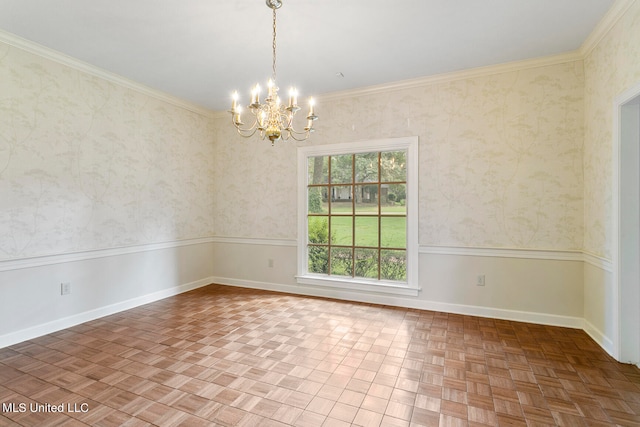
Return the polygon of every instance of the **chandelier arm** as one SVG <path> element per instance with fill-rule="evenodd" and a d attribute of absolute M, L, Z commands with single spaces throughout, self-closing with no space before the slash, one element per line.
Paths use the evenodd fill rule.
<path fill-rule="evenodd" d="M 291 133 L 296 135 L 300 135 L 309 134 L 315 129 L 311 128 L 300 131 L 297 130 L 292 127 L 288 129 L 287 130 Z"/>
<path fill-rule="evenodd" d="M 232 123 L 237 130 L 240 135 L 248 137 L 252 136 L 255 133 L 258 128 L 258 121 L 254 119 L 254 122 L 252 126 L 247 128 L 243 128 L 232 119 Z"/>
<path fill-rule="evenodd" d="M 254 135 L 256 133 L 257 129 L 258 128 L 243 129 L 236 127 L 238 134 L 239 134 L 244 137 L 250 137 Z"/>
<path fill-rule="evenodd" d="M 310 132 L 306 131 L 308 132 L 297 132 L 295 133 L 289 132 L 289 136 L 296 141 L 302 142 L 308 139 L 310 135 Z M 306 135 L 302 138 L 297 138 L 295 134 L 297 133 Z"/>
<path fill-rule="evenodd" d="M 249 138 L 253 136 L 257 132 L 258 128 L 246 129 L 245 130 L 238 128 L 236 128 L 239 135 L 243 136 L 241 137 Z"/>

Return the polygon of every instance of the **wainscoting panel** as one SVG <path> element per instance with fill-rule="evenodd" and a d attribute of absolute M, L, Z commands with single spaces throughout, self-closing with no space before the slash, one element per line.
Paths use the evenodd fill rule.
<path fill-rule="evenodd" d="M 201 239 L 188 242 L 180 242 L 62 255 L 26 260 L 18 260 L 1 263 L 0 280 L 0 348 L 75 325 L 210 284 L 212 247 L 210 242 Z M 61 283 L 70 283 L 71 294 L 61 295 Z"/>
<path fill-rule="evenodd" d="M 214 239 L 213 276 L 215 283 L 372 303 L 455 313 L 577 328 L 583 328 L 583 260 L 580 252 L 528 251 L 448 248 L 436 250 L 428 247 L 420 247 L 420 292 L 417 297 L 395 296 L 379 293 L 297 284 L 295 280 L 296 268 L 296 254 L 295 241 L 290 244 L 277 239 L 272 246 L 266 239 L 256 242 L 251 239 L 221 239 Z M 477 275 L 484 276 L 485 286 L 477 286 Z"/>

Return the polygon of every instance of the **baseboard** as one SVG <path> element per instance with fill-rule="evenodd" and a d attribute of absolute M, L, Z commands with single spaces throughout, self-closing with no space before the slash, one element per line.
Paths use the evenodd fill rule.
<path fill-rule="evenodd" d="M 213 283 L 246 288 L 266 290 L 295 294 L 331 298 L 350 301 L 418 309 L 489 318 L 565 327 L 576 329 L 583 329 L 584 319 L 575 317 L 495 308 L 490 307 L 472 306 L 421 300 L 378 294 L 369 293 L 365 294 L 319 287 L 306 287 L 220 277 L 211 277 Z"/>
<path fill-rule="evenodd" d="M 173 287 L 106 306 L 98 308 L 67 317 L 0 336 L 0 348 L 9 346 L 68 328 L 90 321 L 160 300 L 211 284 L 214 280 L 211 278 L 207 278 Z"/>
<path fill-rule="evenodd" d="M 582 329 L 599 345 L 603 348 L 606 352 L 617 360 L 613 343 L 611 339 L 606 336 L 598 329 L 595 326 L 585 319 Z"/>
<path fill-rule="evenodd" d="M 68 328 L 103 317 L 157 301 L 214 283 L 231 286 L 337 299 L 358 302 L 402 307 L 514 321 L 582 329 L 612 356 L 613 354 L 613 343 L 596 328 L 584 319 L 574 317 L 494 308 L 418 300 L 387 295 L 365 294 L 318 287 L 307 287 L 237 279 L 213 276 L 167 289 L 88 311 L 0 336 L 0 348 L 2 348 Z"/>

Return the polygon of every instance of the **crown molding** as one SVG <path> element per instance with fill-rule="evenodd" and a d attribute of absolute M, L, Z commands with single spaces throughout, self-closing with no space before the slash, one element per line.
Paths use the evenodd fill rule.
<path fill-rule="evenodd" d="M 214 119 L 221 119 L 228 118 L 230 113 L 227 111 L 218 110 L 211 113 L 211 118 Z"/>
<path fill-rule="evenodd" d="M 319 100 L 330 101 L 346 97 L 364 96 L 404 89 L 412 89 L 417 87 L 487 76 L 527 69 L 556 65 L 571 62 L 584 60 L 591 52 L 611 30 L 637 0 L 616 0 L 613 5 L 583 43 L 579 49 L 562 54 L 500 64 L 422 77 L 350 90 L 334 92 L 316 96 Z"/>
<path fill-rule="evenodd" d="M 566 63 L 584 60 L 609 32 L 633 4 L 637 0 L 616 0 L 614 4 L 583 43 L 579 49 L 562 54 L 475 68 L 453 72 L 445 73 L 354 89 L 317 95 L 318 100 L 327 101 L 348 97 L 371 95 L 381 93 L 461 80 Z M 106 80 L 212 119 L 220 119 L 226 115 L 226 111 L 213 111 L 128 79 L 36 43 L 19 37 L 0 29 L 0 41 L 12 46 L 86 73 Z"/>
<path fill-rule="evenodd" d="M 76 70 L 113 83 L 175 106 L 206 117 L 211 117 L 213 112 L 205 108 L 144 85 L 111 72 L 105 70 L 52 49 L 22 38 L 8 32 L 0 30 L 0 42 Z"/>
<path fill-rule="evenodd" d="M 634 4 L 636 0 L 616 0 L 612 6 L 583 43 L 579 50 L 581 56 L 584 58 L 590 54 L 593 50 L 611 30 L 633 4 Z"/>
<path fill-rule="evenodd" d="M 418 87 L 450 82 L 499 74 L 516 71 L 561 64 L 583 60 L 583 56 L 578 49 L 576 50 L 562 54 L 512 62 L 505 63 L 434 75 L 399 81 L 349 90 L 334 92 L 318 95 L 316 98 L 323 101 L 329 101 L 347 97 L 371 95 L 392 91 L 408 89 L 413 89 Z"/>

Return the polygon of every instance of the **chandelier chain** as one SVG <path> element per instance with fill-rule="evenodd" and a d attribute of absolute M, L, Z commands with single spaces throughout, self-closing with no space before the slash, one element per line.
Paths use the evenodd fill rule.
<path fill-rule="evenodd" d="M 277 9 L 273 8 L 273 37 L 272 48 L 273 52 L 272 67 L 272 79 L 275 84 L 276 78 L 276 10 Z"/>

